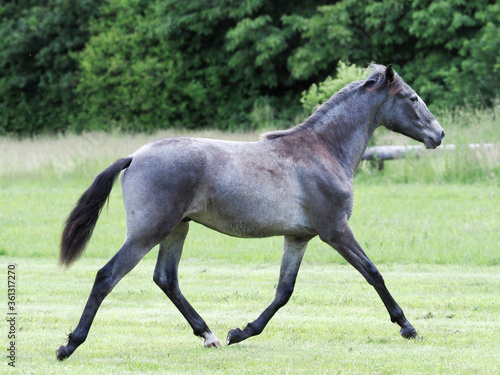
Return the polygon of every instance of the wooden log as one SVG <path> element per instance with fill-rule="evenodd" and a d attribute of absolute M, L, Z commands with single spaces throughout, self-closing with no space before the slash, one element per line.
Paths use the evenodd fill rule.
<path fill-rule="evenodd" d="M 378 163 L 378 169 L 383 169 L 383 164 L 385 160 L 403 159 L 408 155 L 416 156 L 417 157 L 427 151 L 424 145 L 408 145 L 406 146 L 378 146 L 368 147 L 363 155 L 362 160 L 366 160 L 371 161 L 374 166 Z M 493 148 L 494 144 L 468 144 L 469 149 Z M 441 145 L 435 150 L 440 151 L 456 151 L 456 145 L 451 144 L 449 145 Z"/>

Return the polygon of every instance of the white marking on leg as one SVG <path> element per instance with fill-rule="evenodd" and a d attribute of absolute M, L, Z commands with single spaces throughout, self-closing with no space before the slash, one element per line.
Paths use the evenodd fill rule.
<path fill-rule="evenodd" d="M 204 346 L 208 348 L 208 347 L 212 347 L 219 348 L 221 345 L 218 339 L 212 332 L 208 331 L 203 334 L 204 340 Z"/>

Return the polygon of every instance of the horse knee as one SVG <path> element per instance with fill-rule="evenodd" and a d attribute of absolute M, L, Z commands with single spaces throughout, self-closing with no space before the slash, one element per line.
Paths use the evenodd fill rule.
<path fill-rule="evenodd" d="M 159 272 L 155 271 L 153 277 L 154 282 L 158 285 L 159 288 L 163 290 L 167 290 L 170 289 L 168 279 L 165 273 L 163 272 Z"/>
<path fill-rule="evenodd" d="M 374 286 L 381 285 L 385 285 L 385 282 L 382 275 L 381 274 L 375 266 L 371 267 L 367 270 L 367 272 L 366 279 L 370 285 Z"/>
<path fill-rule="evenodd" d="M 162 274 L 156 270 L 155 269 L 153 276 L 153 280 L 155 283 L 155 284 L 161 288 L 163 284 L 162 278 Z"/>
<path fill-rule="evenodd" d="M 159 272 L 155 271 L 153 277 L 154 282 L 170 297 L 173 296 L 178 289 L 178 282 L 174 279 L 169 277 L 163 272 Z"/>

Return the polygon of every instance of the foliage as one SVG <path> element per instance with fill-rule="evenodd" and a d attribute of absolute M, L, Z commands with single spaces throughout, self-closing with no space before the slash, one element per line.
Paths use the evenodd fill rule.
<path fill-rule="evenodd" d="M 78 64 L 69 53 L 80 51 L 85 45 L 89 37 L 88 24 L 90 18 L 98 14 L 100 1 L 79 0 L 68 2 L 61 0 L 53 0 L 41 1 L 28 0 L 24 1 L 2 3 L 0 9 L 0 133 L 33 134 L 48 130 L 53 131 L 64 130 L 74 113 L 75 88 L 78 78 Z"/>
<path fill-rule="evenodd" d="M 150 130 L 159 127 L 181 126 L 191 128 L 213 126 L 225 129 L 237 127 L 241 124 L 257 126 L 263 110 L 266 114 L 266 123 L 274 119 L 274 108 L 284 100 L 272 91 L 285 92 L 285 99 L 295 96 L 295 90 L 285 89 L 292 83 L 287 77 L 286 63 L 287 33 L 274 24 L 280 24 L 280 13 L 273 18 L 268 14 L 260 15 L 265 7 L 275 13 L 279 7 L 257 0 L 219 0 L 210 4 L 200 0 L 187 2 L 146 0 L 134 2 L 111 0 L 102 7 L 103 15 L 92 24 L 93 36 L 79 58 L 82 71 L 77 91 L 82 108 L 78 129 L 89 128 L 88 123 L 94 123 L 96 128 L 113 127 L 115 122 L 125 129 Z M 292 10 L 292 3 L 282 10 Z"/>
<path fill-rule="evenodd" d="M 174 83 L 182 62 L 178 54 L 171 50 L 165 39 L 158 37 L 152 29 L 151 20 L 148 16 L 152 10 L 144 11 L 148 1 L 136 0 L 132 1 L 114 0 L 103 5 L 100 17 L 91 23 L 92 36 L 83 51 L 75 56 L 79 62 L 81 70 L 76 92 L 81 110 L 75 123 L 76 130 L 101 129 L 108 130 L 118 126 L 124 130 L 150 131 L 170 119 L 178 112 L 188 110 L 185 106 L 186 98 L 181 97 L 187 92 L 195 92 L 195 84 L 179 86 Z"/>
<path fill-rule="evenodd" d="M 302 97 L 300 101 L 308 113 L 312 113 L 316 108 L 319 105 L 325 102 L 334 94 L 340 90 L 349 83 L 365 79 L 367 75 L 367 71 L 354 65 L 349 65 L 339 60 L 336 77 L 334 78 L 329 76 L 322 82 L 318 84 L 314 84 L 306 91 L 302 92 Z"/>
<path fill-rule="evenodd" d="M 392 62 L 401 76 L 417 90 L 422 98 L 436 108 L 451 108 L 468 102 L 488 106 L 499 93 L 500 81 L 497 31 L 500 26 L 500 6 L 497 1 L 485 0 L 474 2 L 464 2 L 460 0 L 422 0 L 404 1 L 388 0 L 377 2 L 370 0 L 344 0 L 335 4 L 318 8 L 318 12 L 312 18 L 294 17 L 294 24 L 304 30 L 301 35 L 305 42 L 291 57 L 292 73 L 299 77 L 315 76 L 331 61 L 345 59 L 362 66 L 371 61 L 382 63 Z M 335 20 L 334 27 L 330 20 Z"/>
<path fill-rule="evenodd" d="M 500 3 L 493 1 L 463 2 L 459 0 L 451 1 L 429 1 L 420 4 L 413 10 L 409 31 L 415 38 L 416 59 L 407 63 L 403 71 L 419 90 L 423 98 L 443 108 L 461 105 L 467 102 L 478 105 L 491 105 L 491 101 L 499 94 L 500 80 L 499 76 L 500 66 L 500 58 L 497 51 L 500 46 L 497 34 L 493 34 L 493 29 L 498 30 L 500 26 Z"/>
<path fill-rule="evenodd" d="M 300 112 L 300 93 L 334 73 L 339 61 L 350 61 L 361 68 L 373 61 L 384 64 L 392 63 L 398 72 L 434 110 L 465 105 L 491 106 L 500 91 L 500 63 L 498 30 L 500 26 L 500 4 L 495 0 L 468 2 L 461 0 L 340 0 L 333 3 L 324 0 L 290 1 L 248 0 L 183 1 L 175 0 L 114 0 L 98 1 L 27 0 L 0 5 L 0 72 L 0 133 L 33 134 L 45 131 L 109 129 L 118 128 L 141 131 L 180 126 L 194 128 L 246 129 L 272 125 L 289 126 Z"/>

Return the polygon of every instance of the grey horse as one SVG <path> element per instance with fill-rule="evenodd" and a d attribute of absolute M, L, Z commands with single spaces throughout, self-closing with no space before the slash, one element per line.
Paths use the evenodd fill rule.
<path fill-rule="evenodd" d="M 427 148 L 437 148 L 446 134 L 419 96 L 394 72 L 391 66 L 372 65 L 372 71 L 366 80 L 353 82 L 334 95 L 302 123 L 288 130 L 265 133 L 258 142 L 236 142 L 191 138 L 172 138 L 155 141 L 145 145 L 129 156 L 118 160 L 99 175 L 79 200 L 67 220 L 62 236 L 60 254 L 61 263 L 68 266 L 80 256 L 91 236 L 101 210 L 107 200 L 116 178 L 123 171 L 121 179 L 127 226 L 124 244 L 111 260 L 97 272 L 94 284 L 78 325 L 69 336 L 68 345 L 57 348 L 56 355 L 59 360 L 69 357 L 85 340 L 99 306 L 114 287 L 155 245 L 160 245 L 153 279 L 188 321 L 195 335 L 203 337 L 205 347 L 220 347 L 220 342 L 201 317 L 183 296 L 179 288 L 177 271 L 190 220 L 225 234 L 244 238 L 255 237 L 284 236 L 284 247 L 279 278 L 274 299 L 258 318 L 243 329 L 236 328 L 229 331 L 226 344 L 234 344 L 261 333 L 278 309 L 285 305 L 292 294 L 300 264 L 309 241 L 316 236 L 339 252 L 374 287 L 388 310 L 391 320 L 401 327 L 400 334 L 405 338 L 417 338 L 417 333 L 387 289 L 380 273 L 361 248 L 348 224 L 353 208 L 353 176 L 374 131 L 380 125 L 424 143 Z"/>

